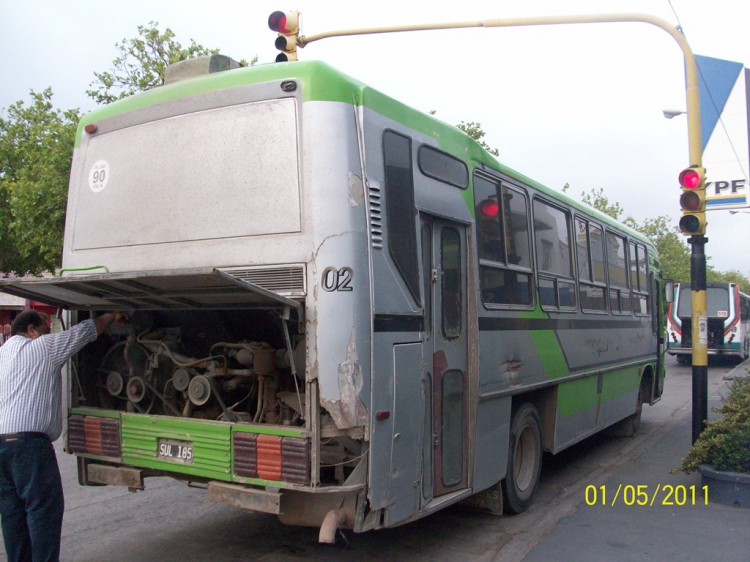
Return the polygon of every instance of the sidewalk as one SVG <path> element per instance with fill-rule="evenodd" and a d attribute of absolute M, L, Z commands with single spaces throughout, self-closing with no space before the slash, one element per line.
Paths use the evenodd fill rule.
<path fill-rule="evenodd" d="M 688 408 L 681 413 L 682 419 L 663 437 L 637 459 L 610 478 L 602 485 L 588 487 L 588 495 L 571 515 L 563 518 L 553 530 L 542 537 L 523 559 L 524 562 L 573 561 L 600 562 L 614 562 L 651 560 L 668 561 L 698 561 L 747 562 L 750 558 L 750 509 L 733 507 L 706 501 L 699 473 L 670 475 L 669 470 L 678 465 L 691 444 L 691 416 Z M 732 382 L 728 376 L 744 376 L 750 360 L 733 369 L 709 396 L 709 408 L 718 407 Z M 637 499 L 646 500 L 646 505 L 638 505 Z M 602 493 L 606 494 L 606 504 L 602 505 Z M 646 496 L 635 496 L 640 489 Z M 709 420 L 718 416 L 709 412 Z"/>

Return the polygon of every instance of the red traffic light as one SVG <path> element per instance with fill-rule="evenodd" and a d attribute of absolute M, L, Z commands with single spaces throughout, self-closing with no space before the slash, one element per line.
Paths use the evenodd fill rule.
<path fill-rule="evenodd" d="M 480 210 L 482 214 L 486 217 L 497 217 L 499 213 L 499 204 L 497 200 L 487 199 L 480 204 Z"/>
<path fill-rule="evenodd" d="M 684 170 L 680 173 L 679 180 L 681 186 L 685 188 L 691 189 L 695 189 L 701 186 L 702 180 L 702 176 L 698 170 L 693 168 L 689 168 Z"/>
<path fill-rule="evenodd" d="M 283 34 L 292 34 L 298 31 L 299 27 L 298 22 L 298 12 L 289 12 L 275 11 L 269 16 L 268 21 L 269 28 L 273 31 Z"/>

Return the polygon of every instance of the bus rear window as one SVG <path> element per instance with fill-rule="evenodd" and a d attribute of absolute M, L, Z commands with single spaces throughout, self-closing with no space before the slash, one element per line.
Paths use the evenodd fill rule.
<path fill-rule="evenodd" d="M 727 318 L 729 311 L 729 290 L 725 287 L 707 287 L 707 316 L 714 318 Z M 689 284 L 680 284 L 679 299 L 677 312 L 677 316 L 681 318 L 691 318 L 692 314 L 691 292 L 691 288 Z"/>

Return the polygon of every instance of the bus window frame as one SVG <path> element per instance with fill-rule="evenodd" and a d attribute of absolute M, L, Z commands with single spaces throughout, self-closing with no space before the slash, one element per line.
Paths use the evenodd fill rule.
<path fill-rule="evenodd" d="M 605 229 L 605 256 L 607 268 L 607 282 L 608 290 L 607 294 L 611 314 L 618 316 L 633 316 L 632 289 L 630 285 L 629 246 L 630 238 L 624 234 L 607 226 Z M 612 284 L 609 249 L 609 235 L 618 237 L 624 242 L 623 251 L 625 260 L 624 271 L 625 273 L 624 278 L 626 283 L 626 287 L 617 286 Z M 617 300 L 620 305 L 616 310 L 612 305 L 612 294 L 617 293 Z M 622 303 L 626 301 L 630 303 L 630 310 L 622 311 Z M 623 297 L 623 292 L 628 293 Z"/>
<path fill-rule="evenodd" d="M 649 280 L 648 248 L 641 242 L 634 239 L 628 239 L 629 254 L 631 247 L 635 247 L 636 253 L 636 260 L 635 264 L 629 263 L 631 276 L 634 265 L 636 269 L 636 277 L 638 287 L 631 287 L 631 307 L 634 316 L 641 317 L 646 317 L 651 314 L 652 304 L 652 299 Z M 643 252 L 644 262 L 646 266 L 645 279 L 646 288 L 641 287 L 641 277 L 639 269 L 641 261 L 640 258 L 640 252 Z M 636 306 L 636 296 L 645 297 L 646 301 L 646 312 L 639 312 Z"/>
<path fill-rule="evenodd" d="M 575 242 L 573 227 L 573 219 L 574 213 L 568 208 L 548 198 L 535 194 L 531 200 L 532 221 L 531 219 L 533 236 L 532 236 L 537 277 L 537 292 L 541 287 L 542 279 L 552 281 L 555 295 L 555 305 L 544 304 L 540 295 L 536 295 L 543 311 L 574 313 L 580 310 L 579 306 L 580 302 L 577 269 L 577 264 L 572 246 Z M 563 213 L 567 219 L 566 224 L 568 236 L 568 260 L 572 278 L 553 271 L 542 270 L 539 264 L 539 254 L 536 242 L 536 212 L 535 207 L 536 201 Z M 570 283 L 573 288 L 572 294 L 575 295 L 576 301 L 573 306 L 564 306 L 560 304 L 560 282 Z"/>
<path fill-rule="evenodd" d="M 479 248 L 478 220 L 475 216 L 475 228 L 474 243 L 477 259 L 477 289 L 479 293 L 479 299 L 485 310 L 491 311 L 504 310 L 532 310 L 536 308 L 537 295 L 535 269 L 535 257 L 533 245 L 533 220 L 531 216 L 531 195 L 528 188 L 501 176 L 492 174 L 489 170 L 476 168 L 471 175 L 471 190 L 475 206 L 479 203 L 476 199 L 475 181 L 477 177 L 485 181 L 494 183 L 496 194 L 504 185 L 518 192 L 523 196 L 527 223 L 527 243 L 529 250 L 529 261 L 531 267 L 527 268 L 504 262 L 481 258 Z M 506 272 L 523 274 L 528 276 L 530 301 L 528 304 L 519 304 L 486 302 L 482 296 L 481 271 L 482 266 Z M 505 235 L 505 226 L 504 221 L 501 225 L 503 235 Z"/>
<path fill-rule="evenodd" d="M 586 216 L 579 213 L 574 213 L 573 219 L 574 229 L 574 234 L 576 231 L 575 224 L 578 220 L 586 225 L 586 249 L 588 253 L 589 281 L 581 280 L 578 265 L 579 247 L 576 239 L 575 245 L 576 249 L 575 258 L 575 272 L 578 276 L 578 297 L 581 313 L 588 314 L 609 315 L 610 311 L 607 277 L 608 271 L 606 257 L 606 245 L 602 257 L 603 270 L 605 282 L 597 281 L 594 271 L 594 263 L 591 245 L 591 226 L 592 224 L 601 231 L 603 240 L 605 230 L 603 226 L 599 223 Z M 584 308 L 581 296 L 581 288 L 584 286 L 599 289 L 603 292 L 604 309 L 596 309 Z"/>

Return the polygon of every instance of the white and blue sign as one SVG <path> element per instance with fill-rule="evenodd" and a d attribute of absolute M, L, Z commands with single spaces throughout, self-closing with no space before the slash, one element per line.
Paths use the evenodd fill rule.
<path fill-rule="evenodd" d="M 750 101 L 747 94 L 750 90 L 750 72 L 740 63 L 696 55 L 699 77 L 703 164 L 707 174 L 706 205 L 707 210 L 740 208 L 750 206 L 748 195 L 750 191 L 749 173 L 750 145 L 750 126 L 748 121 Z"/>

